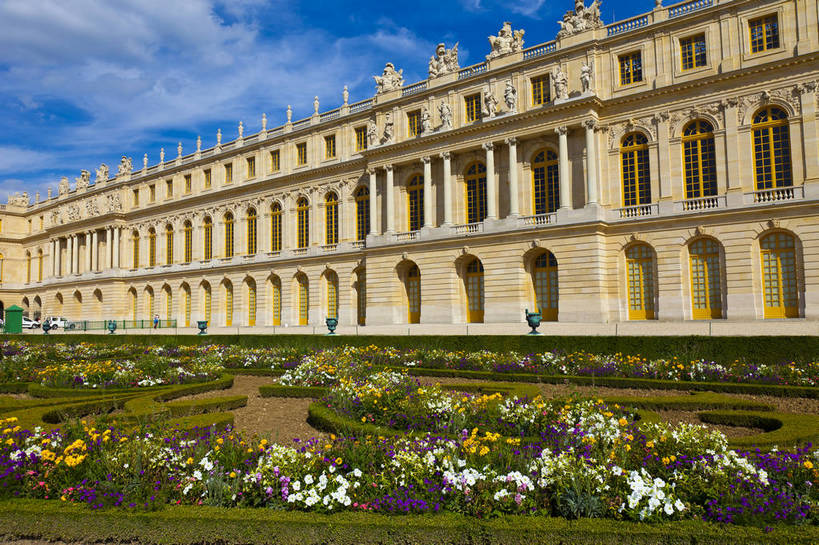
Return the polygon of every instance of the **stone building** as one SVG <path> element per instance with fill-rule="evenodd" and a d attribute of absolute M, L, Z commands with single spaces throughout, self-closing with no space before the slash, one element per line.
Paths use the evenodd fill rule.
<path fill-rule="evenodd" d="M 816 112 L 819 47 L 817 0 L 695 0 L 656 8 L 635 18 L 606 25 L 601 21 L 598 1 L 587 7 L 579 0 L 564 17 L 556 40 L 524 48 L 524 32 L 507 23 L 489 40 L 486 61 L 460 68 L 456 47 L 437 46 L 429 61 L 430 79 L 409 85 L 391 62 L 377 78 L 374 97 L 342 106 L 321 114 L 317 98 L 313 116 L 281 125 L 246 136 L 241 124 L 236 138 L 184 155 L 180 144 L 175 157 L 150 166 L 123 157 L 115 173 L 102 164 L 93 180 L 85 170 L 73 185 L 64 177 L 56 194 L 30 204 L 28 196 L 15 196 L 0 212 L 1 300 L 20 305 L 32 316 L 63 315 L 73 319 L 174 319 L 182 328 L 206 318 L 212 326 L 321 326 L 326 316 L 337 316 L 341 325 L 520 323 L 525 309 L 539 309 L 546 320 L 588 324 L 651 320 L 680 323 L 694 319 L 768 323 L 765 319 L 819 319 L 819 149 Z"/>

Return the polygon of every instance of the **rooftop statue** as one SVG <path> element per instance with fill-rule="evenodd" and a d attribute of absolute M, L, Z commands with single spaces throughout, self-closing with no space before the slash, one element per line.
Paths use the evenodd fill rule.
<path fill-rule="evenodd" d="M 440 43 L 436 48 L 435 55 L 430 58 L 429 65 L 429 78 L 432 79 L 450 73 L 455 72 L 459 70 L 458 52 L 458 42 L 451 49 L 447 50 L 444 43 Z"/>
<path fill-rule="evenodd" d="M 81 190 L 85 189 L 89 186 L 90 182 L 90 172 L 86 170 L 81 170 L 81 176 L 75 179 L 75 186 L 77 190 Z"/>
<path fill-rule="evenodd" d="M 561 28 L 557 35 L 558 38 L 567 37 L 588 30 L 600 28 L 604 26 L 600 16 L 600 8 L 601 0 L 594 0 L 587 8 L 584 4 L 583 0 L 575 0 L 575 8 L 574 13 L 570 10 L 565 13 L 562 21 L 557 21 Z"/>
<path fill-rule="evenodd" d="M 122 176 L 131 174 L 133 168 L 131 159 L 123 155 L 119 164 L 117 176 Z"/>
<path fill-rule="evenodd" d="M 69 181 L 67 177 L 63 176 L 60 181 L 58 185 L 58 195 L 62 196 L 68 194 L 70 190 L 70 185 Z"/>
<path fill-rule="evenodd" d="M 95 184 L 102 183 L 106 182 L 109 177 L 109 167 L 103 162 L 96 171 Z"/>
<path fill-rule="evenodd" d="M 485 58 L 488 60 L 513 53 L 522 51 L 524 42 L 523 37 L 525 31 L 521 29 L 513 31 L 510 22 L 504 22 L 497 36 L 488 36 L 491 47 L 491 53 Z"/>
<path fill-rule="evenodd" d="M 396 71 L 394 65 L 391 63 L 387 63 L 381 76 L 373 76 L 376 83 L 376 94 L 380 94 L 393 90 L 400 89 L 404 82 L 402 75 L 403 69 Z"/>

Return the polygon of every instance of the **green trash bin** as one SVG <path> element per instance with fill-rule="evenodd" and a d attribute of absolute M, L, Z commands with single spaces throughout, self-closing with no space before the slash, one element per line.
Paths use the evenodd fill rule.
<path fill-rule="evenodd" d="M 18 334 L 22 333 L 22 318 L 23 308 L 13 305 L 5 310 L 5 333 L 11 333 Z"/>

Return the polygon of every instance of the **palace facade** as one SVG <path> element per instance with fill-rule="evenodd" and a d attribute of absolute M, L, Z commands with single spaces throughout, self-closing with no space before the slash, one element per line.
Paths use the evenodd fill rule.
<path fill-rule="evenodd" d="M 440 44 L 429 61 L 429 79 L 408 86 L 391 62 L 376 79 L 375 97 L 349 104 L 321 113 L 316 98 L 313 116 L 282 125 L 246 135 L 241 124 L 235 139 L 191 152 L 141 166 L 124 156 L 115 174 L 102 164 L 94 179 L 84 170 L 73 185 L 65 177 L 46 199 L 13 196 L 0 212 L 0 298 L 4 305 L 19 304 L 31 317 L 61 315 L 75 320 L 148 319 L 157 314 L 184 327 L 206 318 L 212 326 L 323 325 L 325 317 L 337 316 L 341 325 L 496 323 L 523 322 L 525 309 L 539 310 L 545 319 L 563 322 L 819 319 L 819 139 L 817 135 L 817 81 L 819 77 L 819 13 L 816 0 L 695 0 L 657 8 L 636 18 L 604 25 L 596 2 L 587 7 L 580 0 L 564 17 L 556 40 L 524 48 L 524 33 L 506 23 L 488 45 L 486 62 L 460 68 L 456 48 Z"/>

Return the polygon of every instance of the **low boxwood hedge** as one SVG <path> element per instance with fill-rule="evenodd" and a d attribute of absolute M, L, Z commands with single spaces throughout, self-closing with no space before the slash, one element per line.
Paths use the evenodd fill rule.
<path fill-rule="evenodd" d="M 819 440 L 819 416 L 810 414 L 797 414 L 773 412 L 721 411 L 705 411 L 698 413 L 698 417 L 704 423 L 759 428 L 764 429 L 764 433 L 741 437 L 734 437 L 728 442 L 732 448 L 748 448 L 755 447 L 766 450 L 776 446 L 784 450 L 809 443 L 817 444 Z"/>
<path fill-rule="evenodd" d="M 0 504 L 0 533 L 6 540 L 35 539 L 46 541 L 132 543 L 148 545 L 249 545 L 276 543 L 280 545 L 567 545 L 724 545 L 728 543 L 740 543 L 744 545 L 798 545 L 819 543 L 819 527 L 792 527 L 780 525 L 768 529 L 714 524 L 695 520 L 652 524 L 613 521 L 609 519 L 584 519 L 572 521 L 560 518 L 509 516 L 484 520 L 448 513 L 429 515 L 390 516 L 370 513 L 348 512 L 329 515 L 294 511 L 275 511 L 267 509 L 232 509 L 201 506 L 175 506 L 153 512 L 126 512 L 119 510 L 92 511 L 84 506 L 43 500 L 2 500 Z"/>

